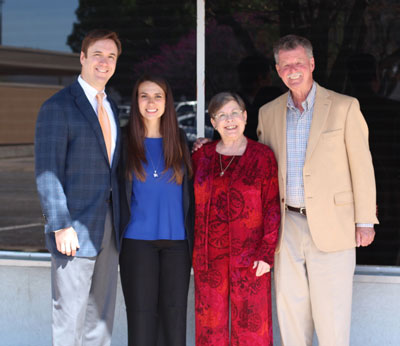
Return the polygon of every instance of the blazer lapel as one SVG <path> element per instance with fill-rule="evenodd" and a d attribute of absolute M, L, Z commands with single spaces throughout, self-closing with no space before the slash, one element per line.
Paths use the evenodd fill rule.
<path fill-rule="evenodd" d="M 133 174 L 133 171 L 132 173 L 132 177 L 131 179 L 126 176 L 127 162 L 127 145 L 128 147 L 126 129 L 124 129 L 123 134 L 123 135 L 117 137 L 121 137 L 120 139 L 122 147 L 120 151 L 120 159 L 118 177 L 120 184 L 124 183 L 124 190 L 122 190 L 126 199 L 127 205 L 131 206 L 130 205 L 132 196 Z M 116 149 L 117 151 L 117 146 Z"/>
<path fill-rule="evenodd" d="M 132 179 L 125 178 L 125 194 L 128 205 L 130 206 L 131 202 L 132 194 L 132 183 L 133 185 Z"/>
<path fill-rule="evenodd" d="M 184 219 L 186 221 L 188 217 L 189 213 L 190 198 L 189 187 L 189 182 L 188 173 L 185 165 L 184 170 L 184 174 L 182 184 L 183 201 Z"/>
<path fill-rule="evenodd" d="M 285 182 L 286 182 L 287 160 L 286 146 L 286 142 L 287 112 L 287 96 L 286 98 L 282 98 L 280 103 L 275 110 L 276 114 L 274 119 L 276 119 L 275 123 L 275 133 L 278 143 L 278 154 L 279 170 Z"/>
<path fill-rule="evenodd" d="M 323 131 L 325 123 L 328 117 L 331 104 L 331 100 L 329 99 L 329 95 L 324 88 L 321 87 L 317 84 L 312 121 L 307 145 L 306 156 L 305 161 L 307 161 L 311 156 L 318 142 L 320 136 Z"/>
<path fill-rule="evenodd" d="M 117 107 L 114 102 L 110 99 L 109 100 L 113 112 L 114 114 L 114 118 L 116 125 L 116 142 L 114 154 L 112 162 L 112 167 L 114 170 L 117 166 L 120 158 L 120 154 L 121 150 L 120 151 L 121 141 L 121 129 L 119 123 L 119 118 L 118 116 L 119 112 Z"/>
<path fill-rule="evenodd" d="M 77 81 L 72 85 L 72 92 L 75 97 L 75 101 L 77 106 L 81 112 L 87 120 L 91 126 L 100 145 L 105 158 L 108 163 L 108 156 L 106 148 L 102 131 L 97 116 L 85 94 L 82 88 Z"/>

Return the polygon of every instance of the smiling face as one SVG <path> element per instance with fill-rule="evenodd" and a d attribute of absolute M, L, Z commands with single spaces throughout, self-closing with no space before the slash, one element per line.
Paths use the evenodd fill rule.
<path fill-rule="evenodd" d="M 80 60 L 82 66 L 81 75 L 84 80 L 99 91 L 103 90 L 108 81 L 114 73 L 115 71 L 118 54 L 118 50 L 114 41 L 110 39 L 96 41 L 88 47 L 87 54 L 81 51 Z"/>
<path fill-rule="evenodd" d="M 211 119 L 211 123 L 220 135 L 223 141 L 230 140 L 236 140 L 243 136 L 243 134 L 247 117 L 247 113 L 241 109 L 239 105 L 236 101 L 232 100 L 227 103 L 223 106 L 215 113 Z"/>
<path fill-rule="evenodd" d="M 304 47 L 299 46 L 292 50 L 280 50 L 278 54 L 278 63 L 275 65 L 279 76 L 287 87 L 293 92 L 296 93 L 307 94 L 312 87 L 313 81 L 312 73 L 314 70 L 315 65 L 313 57 L 309 57 Z"/>
<path fill-rule="evenodd" d="M 159 123 L 161 116 L 165 113 L 166 97 L 164 90 L 157 84 L 153 82 L 149 81 L 145 81 L 139 85 L 138 90 L 138 103 L 139 111 L 143 118 L 145 122 L 151 122 L 155 121 Z"/>

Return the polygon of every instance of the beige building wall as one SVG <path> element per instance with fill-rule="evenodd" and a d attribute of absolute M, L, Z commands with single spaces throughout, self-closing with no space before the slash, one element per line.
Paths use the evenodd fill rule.
<path fill-rule="evenodd" d="M 44 101 L 62 88 L 64 86 L 50 86 L 27 84 L 0 83 L 0 145 L 29 144 L 34 144 L 35 125 L 38 113 L 41 106 Z"/>
<path fill-rule="evenodd" d="M 0 145 L 34 144 L 35 125 L 39 109 L 44 101 L 63 87 L 79 74 L 81 67 L 78 54 L 35 49 L 4 46 L 0 45 Z"/>

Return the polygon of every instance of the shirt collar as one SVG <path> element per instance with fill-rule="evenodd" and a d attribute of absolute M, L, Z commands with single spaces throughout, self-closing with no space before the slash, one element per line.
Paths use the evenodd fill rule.
<path fill-rule="evenodd" d="M 99 91 L 88 83 L 79 75 L 78 80 L 79 83 L 83 89 L 85 93 L 85 94 L 89 100 L 93 100 L 95 99 L 97 94 L 101 92 L 103 92 L 105 96 L 104 97 L 105 100 L 107 96 L 104 89 L 101 91 Z"/>
<path fill-rule="evenodd" d="M 314 81 L 311 89 L 306 99 L 302 102 L 302 106 L 304 110 L 304 111 L 308 111 L 313 107 L 315 99 L 316 89 L 316 84 Z M 287 105 L 288 108 L 293 109 L 297 109 L 295 105 L 290 91 L 289 90 Z"/>

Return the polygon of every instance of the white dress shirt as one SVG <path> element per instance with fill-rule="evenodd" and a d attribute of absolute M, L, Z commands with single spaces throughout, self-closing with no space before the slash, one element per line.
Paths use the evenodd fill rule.
<path fill-rule="evenodd" d="M 112 164 L 116 143 L 117 133 L 117 126 L 114 114 L 111 107 L 110 103 L 107 98 L 107 95 L 104 90 L 103 91 L 99 91 L 104 93 L 103 104 L 110 122 L 111 134 L 111 150 L 110 167 Z M 86 96 L 93 108 L 97 115 L 97 102 L 96 95 L 100 92 L 89 84 L 79 75 L 78 80 L 79 83 L 83 89 Z"/>

